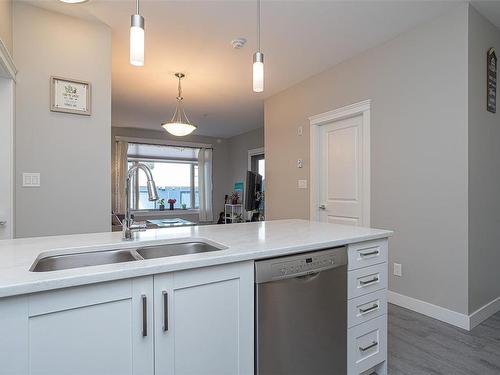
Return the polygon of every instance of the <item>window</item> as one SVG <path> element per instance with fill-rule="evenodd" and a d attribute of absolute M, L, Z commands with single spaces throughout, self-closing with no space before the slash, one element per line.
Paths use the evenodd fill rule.
<path fill-rule="evenodd" d="M 128 163 L 129 168 L 135 163 L 142 163 L 147 165 L 151 170 L 157 188 L 159 199 L 164 199 L 166 208 L 169 208 L 168 199 L 177 199 L 174 208 L 181 209 L 184 203 L 187 209 L 195 209 L 199 207 L 198 185 L 198 169 L 197 162 L 192 161 L 164 160 L 160 160 L 141 158 L 129 158 Z M 159 209 L 159 201 L 154 202 L 148 201 L 147 184 L 147 180 L 146 175 L 141 171 L 137 171 L 134 177 L 133 186 L 133 192 L 139 192 L 131 194 L 132 198 L 131 206 L 135 209 L 141 210 L 146 209 Z"/>

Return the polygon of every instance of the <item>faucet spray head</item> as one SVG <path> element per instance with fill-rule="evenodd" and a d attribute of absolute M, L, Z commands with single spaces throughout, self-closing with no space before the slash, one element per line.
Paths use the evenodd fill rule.
<path fill-rule="evenodd" d="M 154 180 L 150 179 L 148 179 L 147 183 L 147 187 L 149 199 L 149 201 L 154 201 L 158 200 L 159 197 L 158 196 L 157 189 Z"/>

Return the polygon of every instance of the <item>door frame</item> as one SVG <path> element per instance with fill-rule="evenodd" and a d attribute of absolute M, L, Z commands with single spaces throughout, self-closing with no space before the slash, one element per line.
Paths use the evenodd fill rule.
<path fill-rule="evenodd" d="M 370 124 L 371 100 L 370 99 L 349 105 L 330 111 L 309 117 L 310 127 L 310 220 L 319 221 L 319 214 L 318 207 L 320 203 L 320 162 L 320 126 L 336 121 L 359 116 L 362 116 L 362 153 L 363 157 L 362 174 L 362 209 L 361 226 L 370 226 L 371 171 L 370 152 Z"/>
<path fill-rule="evenodd" d="M 9 167 L 10 183 L 10 209 L 9 218 L 10 222 L 7 223 L 8 232 L 10 238 L 14 238 L 15 234 L 15 219 L 14 215 L 15 193 L 14 151 L 14 136 L 15 129 L 14 125 L 15 121 L 15 91 L 16 75 L 18 71 L 10 54 L 2 40 L 0 38 L 0 77 L 7 80 L 9 86 L 5 89 L 10 91 L 10 97 L 4 102 L 0 102 L 0 115 L 1 119 L 6 120 L 10 127 L 10 149 L 9 153 L 10 157 Z"/>
<path fill-rule="evenodd" d="M 265 155 L 265 148 L 263 147 L 259 147 L 261 148 L 257 148 L 248 150 L 248 170 L 251 171 L 252 163 L 252 157 L 258 155 Z"/>

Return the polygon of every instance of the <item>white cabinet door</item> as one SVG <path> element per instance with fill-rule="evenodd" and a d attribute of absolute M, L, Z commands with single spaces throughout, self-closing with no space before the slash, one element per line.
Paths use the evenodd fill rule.
<path fill-rule="evenodd" d="M 220 375 L 253 374 L 253 300 L 254 296 L 253 285 L 253 262 L 247 262 L 178 272 L 154 276 L 155 322 L 155 374 L 195 375 Z"/>
<path fill-rule="evenodd" d="M 153 348 L 153 276 L 65 289 L 34 294 L 25 299 L 26 303 L 13 305 L 22 313 L 25 309 L 24 319 L 17 321 L 18 329 L 10 331 L 23 335 L 25 339 L 14 338 L 25 347 L 25 358 L 16 358 L 26 366 L 17 367 L 16 371 L 23 374 L 58 375 L 98 375 L 153 374 L 154 353 Z M 8 348 L 0 348 L 4 353 Z"/>

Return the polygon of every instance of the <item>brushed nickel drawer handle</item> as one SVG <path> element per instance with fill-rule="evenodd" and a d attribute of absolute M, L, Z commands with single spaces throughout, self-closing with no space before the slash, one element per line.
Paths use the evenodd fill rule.
<path fill-rule="evenodd" d="M 363 352 L 364 352 L 372 348 L 377 346 L 378 344 L 378 342 L 374 341 L 373 340 L 372 344 L 369 345 L 365 347 L 359 347 L 359 350 Z"/>
<path fill-rule="evenodd" d="M 375 283 L 379 281 L 379 278 L 378 277 L 374 277 L 373 279 L 366 281 L 360 280 L 359 283 L 363 286 L 367 286 L 367 285 Z"/>
<path fill-rule="evenodd" d="M 360 256 L 363 257 L 374 255 L 378 255 L 380 253 L 379 250 L 376 250 L 372 251 L 364 253 L 360 252 Z"/>
<path fill-rule="evenodd" d="M 147 332 L 147 298 L 145 294 L 143 294 L 142 296 L 141 294 L 142 302 L 142 312 L 143 316 L 142 327 L 142 336 L 145 337 L 146 337 L 148 333 Z"/>
<path fill-rule="evenodd" d="M 379 305 L 378 304 L 374 304 L 374 305 L 368 308 L 362 309 L 364 308 L 359 308 L 359 311 L 363 314 L 365 314 L 379 308 Z"/>
<path fill-rule="evenodd" d="M 168 325 L 168 295 L 167 291 L 163 291 L 162 293 L 163 297 L 163 315 L 163 331 L 166 332 L 167 332 L 169 328 Z"/>

